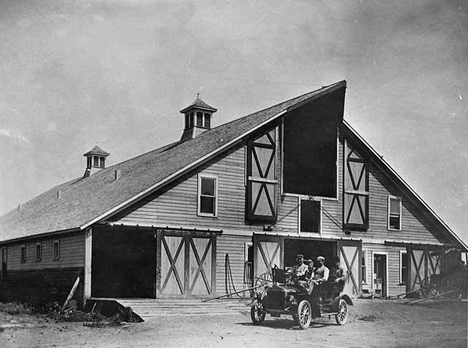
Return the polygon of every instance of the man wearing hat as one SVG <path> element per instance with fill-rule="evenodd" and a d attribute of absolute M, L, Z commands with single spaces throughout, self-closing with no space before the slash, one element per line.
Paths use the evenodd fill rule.
<path fill-rule="evenodd" d="M 300 279 L 304 278 L 308 270 L 308 268 L 306 264 L 304 264 L 304 256 L 301 254 L 297 254 L 296 257 L 296 265 L 293 266 L 293 271 L 299 280 Z"/>
<path fill-rule="evenodd" d="M 317 284 L 320 284 L 327 281 L 329 276 L 329 271 L 328 267 L 325 266 L 325 259 L 322 255 L 317 257 L 318 266 L 315 270 L 314 280 L 315 280 Z"/>

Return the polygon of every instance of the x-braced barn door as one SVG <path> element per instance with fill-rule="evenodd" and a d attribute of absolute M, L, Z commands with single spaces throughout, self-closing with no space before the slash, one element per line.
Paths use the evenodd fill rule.
<path fill-rule="evenodd" d="M 411 291 L 420 289 L 421 285 L 425 279 L 429 282 L 429 277 L 433 274 L 440 273 L 440 253 L 433 253 L 428 249 L 419 249 L 407 248 L 410 272 L 409 273 L 409 287 L 406 291 Z"/>
<path fill-rule="evenodd" d="M 361 290 L 360 267 L 361 256 L 362 249 L 361 242 L 355 241 L 338 241 L 338 251 L 341 264 L 346 274 L 345 284 L 343 292 L 351 296 L 355 296 L 359 295 Z"/>
<path fill-rule="evenodd" d="M 271 273 L 272 268 L 276 265 L 280 268 L 282 267 L 284 262 L 283 257 L 284 241 L 281 237 L 267 236 L 258 236 L 254 235 L 254 276 L 255 278 L 265 273 Z"/>
<path fill-rule="evenodd" d="M 188 233 L 174 234 L 158 232 L 157 273 L 156 279 L 157 287 L 157 297 L 208 297 L 214 294 L 216 280 L 215 275 L 216 239 L 216 234 L 212 233 L 200 234 Z"/>

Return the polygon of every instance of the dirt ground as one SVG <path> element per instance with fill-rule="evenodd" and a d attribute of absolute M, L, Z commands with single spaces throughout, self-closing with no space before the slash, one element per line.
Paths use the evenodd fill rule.
<path fill-rule="evenodd" d="M 468 340 L 467 326 L 468 310 L 468 302 L 451 302 L 423 303 L 410 305 L 400 300 L 355 300 L 355 305 L 350 308 L 349 322 L 343 326 L 338 326 L 333 319 L 316 319 L 308 330 L 300 330 L 288 315 L 277 318 L 267 317 L 262 326 L 253 326 L 250 319 L 249 307 L 239 312 L 232 309 L 226 309 L 226 315 L 175 315 L 154 318 L 142 323 L 125 324 L 121 326 L 103 328 L 84 326 L 83 323 L 56 322 L 44 316 L 0 314 L 0 347 L 187 347 L 289 347 L 296 344 L 303 347 L 459 347 L 467 348 Z"/>

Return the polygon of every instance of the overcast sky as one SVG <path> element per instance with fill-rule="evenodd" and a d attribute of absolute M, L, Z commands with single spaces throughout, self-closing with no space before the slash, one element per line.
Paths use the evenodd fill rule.
<path fill-rule="evenodd" d="M 181 109 L 189 105 L 199 92 L 203 100 L 218 109 L 213 121 L 215 126 L 290 98 L 344 79 L 348 82 L 344 117 L 384 158 L 460 237 L 468 241 L 468 0 L 336 1 L 326 0 L 284 1 L 143 1 L 131 0 L 99 1 L 46 1 L 0 0 L 0 215 L 59 183 L 81 176 L 85 168 L 85 153 L 96 144 L 111 154 L 107 161 L 111 165 L 179 139 L 183 125 Z"/>

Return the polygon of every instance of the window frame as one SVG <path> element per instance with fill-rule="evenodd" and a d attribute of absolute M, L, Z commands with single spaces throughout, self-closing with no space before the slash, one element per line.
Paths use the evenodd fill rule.
<path fill-rule="evenodd" d="M 20 246 L 20 263 L 25 263 L 27 259 L 26 249 L 26 245 L 24 244 Z"/>
<path fill-rule="evenodd" d="M 198 177 L 198 182 L 197 205 L 197 215 L 203 217 L 218 217 L 218 177 L 217 175 L 207 174 L 199 174 Z M 201 194 L 202 182 L 203 179 L 207 179 L 214 180 L 214 210 L 216 210 L 212 213 L 207 213 L 201 212 L 201 199 L 203 195 Z"/>
<path fill-rule="evenodd" d="M 408 275 L 408 264 L 409 260 L 408 259 L 408 255 L 407 250 L 400 250 L 399 253 L 399 285 L 406 285 L 407 283 L 406 279 L 403 279 L 403 255 L 405 254 L 407 259 L 406 262 L 406 272 Z"/>
<path fill-rule="evenodd" d="M 367 255 L 367 250 L 362 250 L 361 263 L 361 283 L 365 285 L 367 285 L 367 272 L 368 268 Z"/>
<path fill-rule="evenodd" d="M 60 240 L 54 240 L 52 246 L 52 252 L 53 260 L 59 260 L 60 258 Z M 57 255 L 55 252 L 55 248 L 57 244 Z"/>
<path fill-rule="evenodd" d="M 36 244 L 35 251 L 35 260 L 36 262 L 40 262 L 42 259 L 42 244 L 41 242 L 37 242 Z"/>
<path fill-rule="evenodd" d="M 401 231 L 402 229 L 402 198 L 400 197 L 389 195 L 387 201 L 387 229 L 390 231 Z M 399 204 L 399 216 L 398 214 L 399 220 L 399 228 L 395 228 L 391 227 L 390 220 L 392 216 L 391 209 L 391 201 L 394 200 L 398 200 Z M 395 214 L 393 214 L 394 218 Z"/>
<path fill-rule="evenodd" d="M 303 199 L 299 198 L 300 207 L 299 208 L 299 217 L 298 215 L 299 220 L 299 224 L 298 229 L 299 227 L 299 233 L 307 233 L 305 234 L 312 233 L 317 233 L 321 235 L 322 233 L 322 224 L 323 220 L 322 207 L 322 200 L 317 200 Z M 318 226 L 318 231 L 306 231 L 302 230 L 302 201 L 313 202 L 318 203 L 319 207 Z"/>

